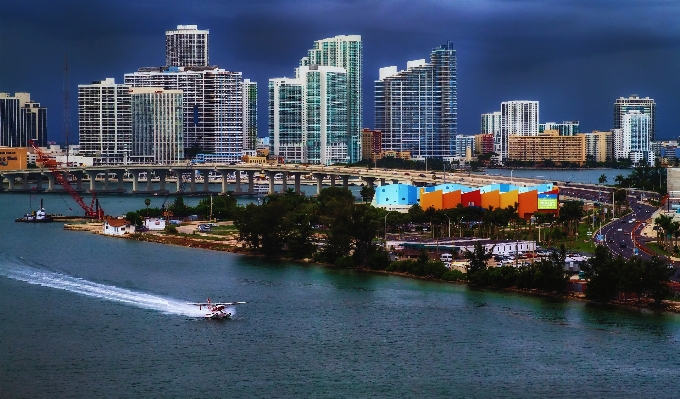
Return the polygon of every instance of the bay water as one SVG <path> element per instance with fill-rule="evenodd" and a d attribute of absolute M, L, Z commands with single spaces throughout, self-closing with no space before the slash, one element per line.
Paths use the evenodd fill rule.
<path fill-rule="evenodd" d="M 582 302 L 472 289 L 466 286 L 277 261 L 220 252 L 134 241 L 64 230 L 61 224 L 14 223 L 14 219 L 37 207 L 38 195 L 1 193 L 0 198 L 0 398 L 300 398 L 396 398 L 465 398 L 676 397 L 680 364 L 680 315 L 590 305 Z M 249 301 L 236 308 L 233 320 L 217 321 L 202 319 L 200 310 L 186 303 L 202 301 L 209 297 L 215 301 Z M 144 196 L 101 196 L 102 206 L 112 215 L 143 207 Z M 45 206 L 50 213 L 79 213 L 69 197 L 44 193 Z M 199 199 L 184 198 L 191 205 Z"/>

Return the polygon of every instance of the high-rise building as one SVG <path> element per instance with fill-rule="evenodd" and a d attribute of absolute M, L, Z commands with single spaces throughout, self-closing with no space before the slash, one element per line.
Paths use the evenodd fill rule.
<path fill-rule="evenodd" d="M 383 149 L 387 151 L 410 152 L 411 156 L 420 159 L 429 157 L 448 158 L 455 155 L 455 139 L 457 131 L 457 78 L 456 51 L 450 41 L 445 44 L 432 50 L 429 63 L 422 59 L 408 62 L 406 71 L 398 71 L 396 66 L 381 68 L 379 72 L 379 80 L 375 81 L 375 119 L 376 129 L 383 131 Z"/>
<path fill-rule="evenodd" d="M 455 151 L 454 156 L 460 159 L 464 159 L 468 157 L 468 154 L 471 158 L 475 150 L 476 144 L 475 142 L 476 136 L 466 135 L 459 135 L 461 134 L 455 136 Z"/>
<path fill-rule="evenodd" d="M 140 68 L 137 72 L 125 74 L 125 83 L 135 87 L 160 87 L 166 90 L 183 90 L 183 131 L 185 156 L 192 157 L 199 162 L 238 162 L 246 150 L 254 150 L 257 131 L 257 84 L 243 78 L 241 73 L 229 71 L 208 64 L 208 30 L 199 30 L 196 25 L 179 25 L 176 30 L 166 31 L 166 67 Z"/>
<path fill-rule="evenodd" d="M 198 30 L 197 25 L 178 25 L 176 30 L 166 31 L 166 66 L 190 67 L 191 66 L 208 66 L 208 40 L 209 30 Z"/>
<path fill-rule="evenodd" d="M 362 129 L 362 160 L 369 160 L 373 161 L 375 158 L 379 157 L 382 151 L 382 132 L 378 130 L 374 130 L 366 128 Z"/>
<path fill-rule="evenodd" d="M 587 160 L 591 160 L 597 162 L 605 162 L 613 159 L 613 136 L 612 132 L 606 132 L 594 131 L 590 133 L 581 133 L 585 138 L 586 154 Z"/>
<path fill-rule="evenodd" d="M 347 90 L 347 129 L 346 138 L 349 158 L 348 162 L 358 162 L 361 158 L 362 103 L 362 70 L 363 66 L 362 43 L 360 35 L 339 35 L 334 37 L 315 41 L 312 49 L 308 50 L 307 56 L 301 59 L 300 66 L 307 66 L 318 65 L 344 68 L 346 72 Z"/>
<path fill-rule="evenodd" d="M 573 136 L 580 133 L 579 121 L 565 121 L 561 123 L 549 122 L 539 124 L 539 133 L 549 130 L 557 130 L 561 136 Z"/>
<path fill-rule="evenodd" d="M 184 158 L 183 131 L 183 121 L 182 90 L 167 90 L 157 87 L 150 87 L 146 88 L 130 88 L 131 98 L 132 132 L 132 141 L 130 158 L 132 163 L 173 164 Z"/>
<path fill-rule="evenodd" d="M 628 158 L 628 153 L 624 153 L 623 142 L 623 134 L 622 129 L 618 128 L 619 129 L 611 129 L 610 131 L 612 134 L 612 152 L 615 160 L 619 161 L 618 160 L 622 158 Z"/>
<path fill-rule="evenodd" d="M 42 107 L 39 103 L 30 100 L 30 93 L 15 93 L 14 97 L 7 93 L 0 93 L 0 146 L 17 147 L 27 147 L 29 138 L 34 140 L 38 146 L 43 147 L 47 145 L 46 107 Z"/>
<path fill-rule="evenodd" d="M 500 144 L 498 151 L 502 161 L 508 159 L 508 139 L 510 135 L 527 136 L 535 136 L 538 134 L 539 108 L 539 101 L 508 101 L 501 103 L 501 128 L 499 136 L 496 142 Z"/>
<path fill-rule="evenodd" d="M 494 152 L 497 154 L 501 154 L 502 145 L 501 134 L 501 111 L 494 111 L 496 112 L 486 113 L 481 115 L 481 134 L 489 134 L 493 135 L 494 149 L 490 152 Z"/>
<path fill-rule="evenodd" d="M 651 141 L 655 140 L 656 134 L 655 125 L 656 127 L 656 105 L 654 100 L 648 97 L 642 98 L 635 94 L 634 94 L 626 98 L 621 97 L 614 102 L 614 111 L 613 124 L 615 129 L 623 128 L 623 117 L 630 111 L 639 111 L 640 113 L 649 115 L 650 121 L 649 132 Z"/>
<path fill-rule="evenodd" d="M 654 158 L 650 150 L 651 118 L 649 114 L 645 114 L 637 110 L 631 110 L 623 116 L 622 124 L 621 131 L 622 129 L 623 152 L 628 154 L 627 156 L 635 165 L 643 162 L 649 165 L 653 165 Z"/>
<path fill-rule="evenodd" d="M 495 151 L 494 142 L 494 135 L 490 133 L 482 133 L 484 134 L 475 135 L 475 145 L 474 152 L 478 155 L 486 154 L 491 153 Z"/>
<path fill-rule="evenodd" d="M 349 146 L 347 141 L 348 107 L 347 73 L 344 68 L 324 66 L 313 64 L 309 66 L 301 66 L 296 70 L 297 77 L 293 79 L 287 78 L 275 78 L 269 80 L 269 128 L 270 144 L 273 155 L 284 157 L 286 162 L 307 163 L 327 165 L 349 162 Z"/>
<path fill-rule="evenodd" d="M 244 79 L 242 84 L 243 86 L 242 93 L 243 91 L 243 150 L 246 151 L 250 150 L 251 151 L 256 150 L 257 144 L 257 84 L 249 79 Z"/>
<path fill-rule="evenodd" d="M 186 155 L 205 154 L 199 158 L 207 162 L 235 162 L 240 160 L 246 139 L 244 135 L 244 83 L 241 72 L 230 72 L 215 66 L 205 67 L 160 67 L 140 68 L 137 72 L 125 74 L 125 83 L 133 87 L 160 87 L 166 90 L 183 90 L 183 121 L 184 149 Z M 248 131 L 253 130 L 252 109 L 246 113 L 249 124 Z M 248 82 L 248 91 L 252 90 L 254 82 Z"/>
<path fill-rule="evenodd" d="M 91 84 L 82 84 L 78 86 L 78 110 L 80 155 L 93 157 L 96 165 L 105 165 L 126 164 L 131 151 L 132 141 L 131 114 L 131 101 L 130 86 L 125 84 L 116 84 L 114 78 L 108 78 L 101 81 L 95 81 Z"/>

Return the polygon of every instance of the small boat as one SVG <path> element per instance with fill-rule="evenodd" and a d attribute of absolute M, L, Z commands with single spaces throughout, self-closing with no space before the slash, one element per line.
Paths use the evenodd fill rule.
<path fill-rule="evenodd" d="M 53 218 L 51 215 L 47 215 L 43 206 L 43 202 L 41 198 L 41 202 L 39 210 L 31 212 L 30 214 L 25 214 L 23 217 L 15 219 L 15 222 L 42 223 L 48 223 L 53 222 Z"/>

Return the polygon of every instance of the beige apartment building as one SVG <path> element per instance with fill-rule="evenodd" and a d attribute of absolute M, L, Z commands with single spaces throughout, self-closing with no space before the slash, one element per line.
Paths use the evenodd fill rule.
<path fill-rule="evenodd" d="M 597 162 L 605 162 L 613 159 L 613 137 L 612 132 L 593 131 L 592 133 L 581 133 L 585 138 L 586 152 L 586 156 Z"/>
<path fill-rule="evenodd" d="M 558 131 L 554 130 L 548 130 L 543 133 L 531 136 L 510 135 L 508 145 L 508 159 L 513 160 L 539 162 L 547 159 L 556 162 L 570 162 L 582 164 L 586 161 L 586 143 L 584 135 L 568 136 L 560 136 Z"/>

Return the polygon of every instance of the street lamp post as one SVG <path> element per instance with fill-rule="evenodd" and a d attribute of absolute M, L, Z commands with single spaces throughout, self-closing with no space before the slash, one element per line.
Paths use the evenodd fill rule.
<path fill-rule="evenodd" d="M 444 216 L 446 216 L 448 220 L 448 237 L 451 237 L 451 223 L 450 219 L 448 215 L 444 214 Z"/>
<path fill-rule="evenodd" d="M 387 234 L 386 225 L 386 220 L 387 216 L 393 211 L 388 211 L 385 216 L 384 219 L 384 248 L 387 249 L 386 238 L 386 232 Z"/>
<path fill-rule="evenodd" d="M 464 217 L 461 217 L 459 223 L 459 237 L 462 238 L 462 221 Z"/>
<path fill-rule="evenodd" d="M 617 189 L 615 189 L 612 193 L 612 220 L 615 216 L 615 193 L 621 190 L 626 190 L 626 188 L 625 187 L 621 187 Z"/>

